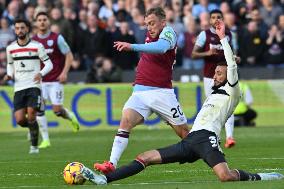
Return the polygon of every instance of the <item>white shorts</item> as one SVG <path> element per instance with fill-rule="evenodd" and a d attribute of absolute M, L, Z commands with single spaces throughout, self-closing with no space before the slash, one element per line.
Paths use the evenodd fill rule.
<path fill-rule="evenodd" d="M 203 81 L 204 83 L 204 89 L 206 97 L 207 97 L 213 92 L 212 88 L 214 85 L 214 80 L 215 79 L 211 78 L 204 77 Z"/>
<path fill-rule="evenodd" d="M 154 90 L 141 91 L 133 92 L 132 94 L 129 98 L 127 102 L 125 104 L 123 110 L 128 109 L 132 109 L 136 111 L 144 117 L 145 121 L 153 112 L 160 116 L 161 118 L 172 125 L 181 125 L 187 123 L 187 120 L 177 99 L 173 89 L 156 89 Z"/>
<path fill-rule="evenodd" d="M 63 104 L 64 96 L 64 89 L 63 84 L 62 84 L 58 82 L 42 82 L 42 95 L 44 100 L 48 100 L 53 105 L 61 105 Z"/>

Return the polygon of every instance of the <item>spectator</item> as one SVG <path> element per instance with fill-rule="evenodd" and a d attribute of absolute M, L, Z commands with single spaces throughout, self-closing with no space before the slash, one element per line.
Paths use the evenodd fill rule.
<path fill-rule="evenodd" d="M 174 13 L 174 17 L 176 18 L 176 21 L 181 22 L 182 22 L 182 9 L 183 3 L 182 5 L 182 0 L 172 0 L 171 2 L 171 6 Z"/>
<path fill-rule="evenodd" d="M 132 51 L 124 52 L 119 52 L 115 51 L 114 60 L 117 66 L 122 69 L 125 70 L 134 70 L 135 67 L 138 62 L 138 56 L 137 52 Z M 120 36 L 119 34 L 118 38 L 114 39 L 114 41 L 121 41 L 131 43 L 133 44 L 137 42 L 136 41 L 134 36 L 132 33 L 134 32 L 130 32 L 128 23 L 126 22 L 121 22 L 120 27 Z"/>
<path fill-rule="evenodd" d="M 87 7 L 88 13 L 87 12 L 88 17 L 90 15 L 98 15 L 99 13 L 100 7 L 98 1 L 90 1 L 88 4 L 88 9 Z"/>
<path fill-rule="evenodd" d="M 25 19 L 29 21 L 31 23 L 33 23 L 34 19 L 35 11 L 35 7 L 31 5 L 28 5 L 25 10 L 24 15 Z"/>
<path fill-rule="evenodd" d="M 223 1 L 220 5 L 220 9 L 223 14 L 224 15 L 231 12 L 231 9 L 229 3 L 227 1 Z"/>
<path fill-rule="evenodd" d="M 6 53 L 5 48 L 1 48 L 3 49 L 0 49 L 0 85 L 4 85 L 5 83 L 3 79 L 6 74 L 6 66 L 7 62 L 6 57 Z"/>
<path fill-rule="evenodd" d="M 60 9 L 56 7 L 54 8 L 52 8 L 50 16 L 51 16 L 51 24 L 55 24 L 59 25 L 61 33 L 65 39 L 68 44 L 70 44 L 71 47 L 73 43 L 73 41 L 74 31 L 71 23 L 67 20 L 62 17 L 62 13 Z"/>
<path fill-rule="evenodd" d="M 258 8 L 254 8 L 251 12 L 250 15 L 250 19 L 253 21 L 257 22 L 257 23 L 261 37 L 264 38 L 268 37 L 267 36 L 267 33 L 269 28 L 267 24 L 264 21 L 262 17 Z"/>
<path fill-rule="evenodd" d="M 284 14 L 283 14 L 279 16 L 278 21 L 278 25 L 280 32 L 281 30 L 282 37 L 284 37 Z"/>
<path fill-rule="evenodd" d="M 199 21 L 200 29 L 202 30 L 206 30 L 210 28 L 210 24 L 209 19 L 210 21 L 210 16 L 208 12 L 204 12 L 200 14 L 199 17 Z"/>
<path fill-rule="evenodd" d="M 273 0 L 261 0 L 262 6 L 260 8 L 260 13 L 263 20 L 265 24 L 269 27 L 276 23 L 277 19 L 283 12 L 283 11 L 280 6 L 276 5 Z"/>
<path fill-rule="evenodd" d="M 110 16 L 107 20 L 107 26 L 106 31 L 110 33 L 112 40 L 113 40 L 119 37 L 120 33 L 120 31 L 118 27 L 117 28 L 117 24 L 118 26 L 117 21 L 115 16 Z"/>
<path fill-rule="evenodd" d="M 200 14 L 204 12 L 210 13 L 209 12 L 215 9 L 219 9 L 218 8 L 217 4 L 213 3 L 211 3 L 207 0 L 199 0 L 199 3 L 194 5 L 193 6 L 192 10 L 192 14 L 196 19 L 199 18 Z"/>
<path fill-rule="evenodd" d="M 238 27 L 235 22 L 235 15 L 233 13 L 229 12 L 228 12 L 224 14 L 224 22 L 227 28 L 231 31 L 232 37 L 232 45 L 234 53 L 237 54 L 239 48 L 238 45 L 238 36 L 240 32 Z"/>
<path fill-rule="evenodd" d="M 184 36 L 183 53 L 183 57 L 182 68 L 187 70 L 192 69 L 196 70 L 197 69 L 202 69 L 204 65 L 204 60 L 202 59 L 192 59 L 191 56 L 192 52 L 197 36 L 200 31 L 199 31 L 197 26 L 193 17 L 189 17 L 189 16 L 185 18 L 184 21 L 186 28 L 186 32 L 182 35 Z"/>
<path fill-rule="evenodd" d="M 183 16 L 186 17 L 189 15 L 193 16 L 192 15 L 192 13 L 193 1 L 191 0 L 183 6 Z"/>
<path fill-rule="evenodd" d="M 244 1 L 240 1 L 235 7 L 236 16 L 238 17 L 238 20 L 241 25 L 246 24 L 247 24 L 250 19 L 250 17 L 251 11 L 255 9 L 256 7 L 257 9 L 257 4 L 256 0 L 246 0 Z"/>
<path fill-rule="evenodd" d="M 176 61 L 175 66 L 182 66 L 182 45 L 180 44 L 182 40 L 181 37 L 182 35 L 180 34 L 184 33 L 185 29 L 183 24 L 180 22 L 178 20 L 175 16 L 174 11 L 171 9 L 165 9 L 166 15 L 166 17 L 167 25 L 173 28 L 176 33 L 178 37 L 177 49 L 176 56 Z"/>
<path fill-rule="evenodd" d="M 266 49 L 264 52 L 264 61 L 267 65 L 269 67 L 280 67 L 284 68 L 284 40 L 280 30 L 279 30 L 277 25 L 272 25 L 270 28 L 269 32 L 268 30 L 268 37 L 266 41 Z"/>
<path fill-rule="evenodd" d="M 15 37 L 14 32 L 9 26 L 7 18 L 1 18 L 0 23 L 1 28 L 0 31 L 0 49 L 6 48 L 7 45 L 11 42 L 15 40 Z"/>
<path fill-rule="evenodd" d="M 244 33 L 240 41 L 240 46 L 239 50 L 243 66 L 259 66 L 263 64 L 262 57 L 263 52 L 264 54 L 265 43 L 265 39 L 262 38 L 259 31 L 257 24 L 258 23 L 254 21 L 250 21 L 252 22 L 249 22 L 247 28 L 242 31 Z"/>
<path fill-rule="evenodd" d="M 130 29 L 133 31 L 135 39 L 137 44 L 144 43 L 145 41 L 146 31 L 146 27 L 144 21 L 144 16 L 143 16 L 138 8 L 136 8 L 131 11 L 132 21 L 130 21 Z"/>
<path fill-rule="evenodd" d="M 120 82 L 122 78 L 122 73 L 120 69 L 121 68 L 119 68 L 113 64 L 112 60 L 108 58 L 105 58 L 99 57 L 96 62 L 95 62 L 90 70 L 87 74 L 86 83 L 107 83 Z"/>
<path fill-rule="evenodd" d="M 240 89 L 242 93 L 242 97 L 239 102 L 234 112 L 235 120 L 235 126 L 255 126 L 255 124 L 254 120 L 257 116 L 257 114 L 255 110 L 251 107 L 253 103 L 253 98 L 252 94 L 248 85 L 242 82 L 239 82 Z"/>
<path fill-rule="evenodd" d="M 114 11 L 112 10 L 116 9 L 117 11 L 117 5 L 114 5 L 112 2 L 112 0 L 103 0 L 104 4 L 99 10 L 98 17 L 103 20 L 106 21 L 109 17 L 114 15 Z"/>
<path fill-rule="evenodd" d="M 112 50 L 108 33 L 104 30 L 99 27 L 98 27 L 97 23 L 98 21 L 97 16 L 93 15 L 89 15 L 87 20 L 88 28 L 88 29 L 82 36 L 80 40 L 81 41 L 80 46 L 80 54 L 83 59 L 83 65 L 85 69 L 90 69 L 93 63 L 93 62 L 98 54 L 108 57 L 112 56 L 111 55 Z"/>
<path fill-rule="evenodd" d="M 20 16 L 19 11 L 19 2 L 14 0 L 9 3 L 7 8 L 3 13 L 2 17 L 6 18 L 8 21 L 9 26 L 12 26 L 14 24 L 14 20 L 19 16 Z"/>

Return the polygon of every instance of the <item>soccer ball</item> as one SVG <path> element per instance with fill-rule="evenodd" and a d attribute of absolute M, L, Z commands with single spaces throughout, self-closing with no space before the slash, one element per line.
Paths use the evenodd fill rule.
<path fill-rule="evenodd" d="M 87 180 L 85 179 L 84 179 L 81 173 L 81 169 L 85 166 L 82 163 L 78 162 L 71 162 L 64 168 L 63 175 L 65 182 L 70 185 L 82 185 Z"/>

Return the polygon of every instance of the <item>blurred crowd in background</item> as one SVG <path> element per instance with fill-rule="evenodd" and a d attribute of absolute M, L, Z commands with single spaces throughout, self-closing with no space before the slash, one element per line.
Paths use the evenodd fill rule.
<path fill-rule="evenodd" d="M 241 0 L 221 1 L 217 0 L 213 1 L 203 0 L 194 1 L 190 0 L 47 0 L 0 0 L 0 14 L 1 18 L 0 27 L 0 81 L 6 70 L 6 54 L 5 49 L 7 45 L 15 39 L 13 28 L 13 22 L 18 17 L 28 19 L 32 24 L 31 36 L 35 34 L 37 29 L 34 25 L 34 17 L 38 12 L 45 11 L 49 13 L 51 21 L 51 31 L 61 33 L 71 48 L 75 58 L 72 64 L 72 71 L 83 70 L 87 73 L 86 82 L 119 82 L 122 70 L 135 70 L 140 55 L 135 52 L 118 52 L 112 47 L 114 41 L 125 41 L 131 43 L 144 43 L 146 28 L 144 24 L 144 15 L 145 11 L 154 6 L 161 6 L 165 7 L 167 21 L 169 25 L 173 27 L 178 35 L 178 41 L 177 62 L 175 66 L 185 69 L 201 69 L 203 66 L 203 60 L 196 61 L 192 64 L 191 54 L 196 38 L 200 31 L 210 28 L 209 17 L 209 12 L 214 9 L 219 9 L 223 12 L 225 24 L 233 33 L 237 55 L 241 57 L 241 61 L 240 66 L 247 67 L 263 66 L 268 67 L 284 67 L 284 0 L 277 1 L 269 0 Z"/>

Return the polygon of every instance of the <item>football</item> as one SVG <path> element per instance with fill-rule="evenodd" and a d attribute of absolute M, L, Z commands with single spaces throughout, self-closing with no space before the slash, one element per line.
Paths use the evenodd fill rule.
<path fill-rule="evenodd" d="M 82 185 L 87 180 L 85 179 L 84 179 L 81 173 L 81 169 L 85 166 L 81 163 L 79 162 L 70 162 L 64 169 L 63 174 L 64 180 L 67 184 L 72 185 Z"/>

